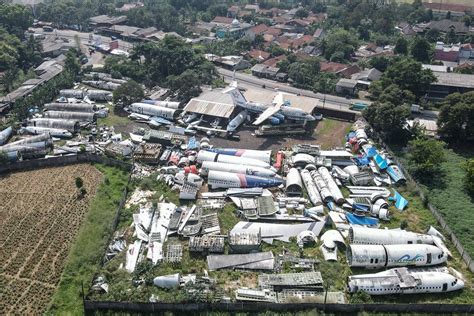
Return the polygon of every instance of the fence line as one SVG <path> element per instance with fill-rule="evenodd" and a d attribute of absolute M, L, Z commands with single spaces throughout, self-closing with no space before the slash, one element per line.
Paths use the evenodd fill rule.
<path fill-rule="evenodd" d="M 286 312 L 306 310 L 322 310 L 326 312 L 341 313 L 356 313 L 364 311 L 369 312 L 394 313 L 428 313 L 433 314 L 440 313 L 444 314 L 463 313 L 468 314 L 474 312 L 474 305 L 470 304 L 367 304 L 333 304 L 311 303 L 290 303 L 286 304 L 259 302 L 214 303 L 144 303 L 122 302 L 113 302 L 105 301 L 99 302 L 84 300 L 84 310 L 86 314 L 93 314 L 98 311 L 107 311 L 149 313 L 172 312 L 180 313 L 191 312 L 217 311 L 226 312 L 252 312 L 273 311 Z"/>
<path fill-rule="evenodd" d="M 110 166 L 121 168 L 130 171 L 133 165 L 127 162 L 115 159 L 110 158 L 105 156 L 88 153 L 81 153 L 81 154 L 66 156 L 62 156 L 46 158 L 19 161 L 12 163 L 0 165 L 0 174 L 14 171 L 34 169 L 50 167 L 54 167 L 82 163 L 101 163 Z"/>
<path fill-rule="evenodd" d="M 471 272 L 474 272 L 474 262 L 472 258 L 469 254 L 464 248 L 459 240 L 453 231 L 446 222 L 442 214 L 432 205 L 422 189 L 412 176 L 397 157 L 388 145 L 377 135 L 376 137 L 379 144 L 380 144 L 390 153 L 393 158 L 392 159 L 401 169 L 404 173 L 409 183 L 413 185 L 416 189 L 417 193 L 443 229 L 449 236 L 455 247 L 460 254 L 461 258 L 466 264 Z"/>

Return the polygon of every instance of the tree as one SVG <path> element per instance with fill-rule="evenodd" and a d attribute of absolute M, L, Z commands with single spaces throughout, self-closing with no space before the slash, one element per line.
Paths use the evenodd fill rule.
<path fill-rule="evenodd" d="M 445 39 L 446 43 L 452 44 L 452 43 L 456 42 L 457 37 L 456 34 L 455 30 L 452 28 L 451 27 L 447 33 L 446 32 L 446 37 Z"/>
<path fill-rule="evenodd" d="M 172 91 L 178 95 L 178 99 L 183 102 L 188 102 L 192 98 L 198 96 L 202 91 L 200 87 L 201 81 L 198 74 L 193 70 L 188 69 L 180 75 L 178 76 L 173 75 L 168 77 L 168 85 Z"/>
<path fill-rule="evenodd" d="M 433 43 L 438 41 L 440 36 L 440 31 L 437 29 L 430 29 L 425 33 L 425 37 L 428 41 Z"/>
<path fill-rule="evenodd" d="M 77 57 L 77 53 L 74 49 L 70 48 L 66 54 L 65 67 L 66 71 L 70 72 L 71 74 L 75 75 L 79 74 L 81 67 Z"/>
<path fill-rule="evenodd" d="M 131 80 L 119 86 L 113 93 L 113 101 L 115 105 L 128 106 L 133 103 L 141 101 L 145 97 L 144 91 L 141 85 L 134 81 Z"/>
<path fill-rule="evenodd" d="M 358 42 L 351 32 L 339 28 L 334 30 L 324 39 L 324 56 L 329 60 L 334 53 L 338 52 L 342 52 L 344 59 L 349 60 L 351 55 L 354 51 L 357 46 L 358 46 Z"/>
<path fill-rule="evenodd" d="M 422 96 L 429 87 L 431 83 L 435 81 L 436 79 L 431 70 L 423 69 L 421 63 L 415 61 L 409 58 L 398 58 L 390 65 L 381 77 L 381 85 L 382 89 L 386 89 L 389 85 L 394 84 L 398 85 L 401 89 L 410 91 L 417 97 Z"/>
<path fill-rule="evenodd" d="M 465 94 L 456 93 L 452 94 L 445 98 L 438 117 L 438 132 L 442 137 L 451 142 L 457 142 L 472 143 L 474 139 L 474 92 L 463 93 Z"/>
<path fill-rule="evenodd" d="M 414 40 L 411 47 L 411 54 L 415 60 L 416 60 L 420 62 L 428 63 L 431 59 L 431 46 L 429 42 L 425 39 L 423 37 L 417 36 Z"/>
<path fill-rule="evenodd" d="M 300 8 L 302 9 L 298 9 L 295 13 L 295 16 L 298 18 L 304 18 L 308 17 L 308 13 L 309 14 L 307 10 L 303 8 Z"/>
<path fill-rule="evenodd" d="M 82 188 L 83 186 L 83 179 L 80 177 L 76 177 L 75 180 L 75 185 L 78 190 Z"/>
<path fill-rule="evenodd" d="M 469 159 L 466 163 L 464 167 L 464 168 L 466 172 L 465 179 L 465 186 L 467 190 L 471 195 L 474 194 L 474 159 Z"/>
<path fill-rule="evenodd" d="M 390 140 L 398 142 L 404 142 L 407 138 L 406 121 L 410 115 L 410 108 L 405 105 L 396 105 L 390 102 L 381 102 L 377 101 L 363 111 L 363 115 L 375 130 L 383 134 L 387 140 Z"/>
<path fill-rule="evenodd" d="M 446 19 L 450 20 L 451 18 L 451 11 L 448 11 L 446 14 L 445 20 Z"/>
<path fill-rule="evenodd" d="M 0 82 L 3 86 L 4 91 L 8 93 L 12 90 L 14 83 L 14 81 L 18 78 L 19 70 L 16 66 L 17 65 L 13 65 L 6 70 L 0 78 Z"/>
<path fill-rule="evenodd" d="M 399 37 L 396 42 L 395 49 L 394 47 L 394 52 L 395 54 L 406 55 L 408 54 L 408 41 L 403 37 Z"/>
<path fill-rule="evenodd" d="M 433 176 L 440 169 L 441 163 L 446 160 L 444 152 L 445 143 L 431 138 L 420 138 L 409 141 L 409 166 L 416 176 L 426 179 Z"/>

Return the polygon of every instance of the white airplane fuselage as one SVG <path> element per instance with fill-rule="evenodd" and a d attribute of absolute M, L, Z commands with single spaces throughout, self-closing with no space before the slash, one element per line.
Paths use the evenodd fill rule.
<path fill-rule="evenodd" d="M 464 282 L 461 280 L 448 273 L 423 271 L 421 272 L 409 272 L 415 279 L 417 283 L 415 286 L 403 288 L 398 285 L 400 284 L 392 284 L 389 282 L 384 282 L 384 275 L 386 275 L 387 279 L 390 278 L 390 270 L 379 273 L 350 276 L 348 283 L 348 290 L 350 293 L 354 293 L 358 291 L 362 291 L 372 295 L 405 294 L 438 293 L 442 293 L 454 291 L 464 288 Z M 374 279 L 381 282 L 372 283 Z"/>

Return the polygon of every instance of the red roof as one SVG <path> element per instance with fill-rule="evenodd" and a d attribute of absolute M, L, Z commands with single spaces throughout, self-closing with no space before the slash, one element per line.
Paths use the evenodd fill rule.
<path fill-rule="evenodd" d="M 304 44 L 308 44 L 315 40 L 314 39 L 313 36 L 309 35 L 305 35 L 299 38 L 294 39 L 292 42 L 294 48 L 300 47 Z"/>
<path fill-rule="evenodd" d="M 348 65 L 346 64 L 339 63 L 333 62 L 329 62 L 323 61 L 321 62 L 320 63 L 320 70 L 323 72 L 328 72 L 335 73 L 340 71 L 348 67 Z"/>
<path fill-rule="evenodd" d="M 231 24 L 233 20 L 234 19 L 222 16 L 216 16 L 211 22 L 215 23 L 224 24 Z"/>
<path fill-rule="evenodd" d="M 252 27 L 251 31 L 255 34 L 261 34 L 268 30 L 270 28 L 265 24 L 261 24 L 257 25 L 253 27 Z"/>
<path fill-rule="evenodd" d="M 270 57 L 270 53 L 263 51 L 254 49 L 254 50 L 249 51 L 248 54 L 251 58 L 256 59 L 262 60 L 266 60 Z"/>
<path fill-rule="evenodd" d="M 278 36 L 282 33 L 280 29 L 276 28 L 268 28 L 266 32 L 265 33 L 265 34 L 269 34 L 274 36 Z"/>
<path fill-rule="evenodd" d="M 286 54 L 285 56 L 284 54 L 279 56 L 266 60 L 268 61 L 263 62 L 263 64 L 272 67 L 276 67 L 278 62 L 279 62 L 286 59 Z"/>
<path fill-rule="evenodd" d="M 423 2 L 423 6 L 428 9 L 443 11 L 459 12 L 463 12 L 470 11 L 474 9 L 474 3 L 471 5 L 452 4 L 446 3 L 431 3 Z"/>

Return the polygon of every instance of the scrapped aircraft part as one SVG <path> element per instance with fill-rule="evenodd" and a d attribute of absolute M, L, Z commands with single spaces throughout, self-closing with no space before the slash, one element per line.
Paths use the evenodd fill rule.
<path fill-rule="evenodd" d="M 291 168 L 288 173 L 286 179 L 286 192 L 287 196 L 291 197 L 294 196 L 302 196 L 303 192 L 303 188 L 302 179 L 298 169 L 294 168 Z"/>
<path fill-rule="evenodd" d="M 439 237 L 440 238 L 444 241 L 445 241 L 445 237 L 435 228 L 436 227 L 430 226 L 427 232 L 426 233 L 426 234 Z"/>
<path fill-rule="evenodd" d="M 238 174 L 226 172 L 211 170 L 208 175 L 208 184 L 212 189 L 221 188 L 254 188 L 261 187 L 259 188 L 275 187 L 283 184 L 283 180 L 276 178 L 267 178 L 242 174 Z"/>
<path fill-rule="evenodd" d="M 348 281 L 348 289 L 349 293 L 354 293 L 360 291 L 366 292 L 371 295 L 406 294 L 439 293 L 448 292 L 459 290 L 464 288 L 464 283 L 463 281 L 448 273 L 428 270 L 428 271 L 416 269 L 399 268 L 392 269 L 372 274 L 362 274 L 349 276 Z"/>
<path fill-rule="evenodd" d="M 321 196 L 313 179 L 310 173 L 307 169 L 304 169 L 300 171 L 301 177 L 304 184 L 310 200 L 314 206 L 318 206 L 323 204 Z"/>
<path fill-rule="evenodd" d="M 433 236 L 429 235 L 416 233 L 403 230 L 399 229 L 380 229 L 352 226 L 349 231 L 349 239 L 350 243 L 357 244 L 379 244 L 383 245 L 394 244 L 434 244 Z"/>
<path fill-rule="evenodd" d="M 297 166 L 301 166 L 303 167 L 310 164 L 312 165 L 316 165 L 316 158 L 308 154 L 303 153 L 299 153 L 291 157 L 291 161 L 293 165 Z"/>
<path fill-rule="evenodd" d="M 142 244 L 142 240 L 138 239 L 134 243 L 129 245 L 126 255 L 126 261 L 125 268 L 129 273 L 133 273 L 136 267 Z"/>
<path fill-rule="evenodd" d="M 288 289 L 313 290 L 323 290 L 323 281 L 322 276 L 320 272 L 295 272 L 297 273 L 269 274 L 260 274 L 258 277 L 258 285 L 262 288 L 270 289 L 275 290 Z"/>
<path fill-rule="evenodd" d="M 199 252 L 222 253 L 224 252 L 225 240 L 223 236 L 206 235 L 198 237 L 194 236 L 190 237 L 189 242 L 189 252 Z"/>
<path fill-rule="evenodd" d="M 169 108 L 143 103 L 133 103 L 128 107 L 131 112 L 139 114 L 160 117 L 169 120 L 176 120 L 180 112 L 175 109 Z"/>
<path fill-rule="evenodd" d="M 351 165 L 344 167 L 343 170 L 344 171 L 348 174 L 350 175 L 355 174 L 359 172 L 359 167 L 356 165 Z"/>
<path fill-rule="evenodd" d="M 408 201 L 399 193 L 395 190 L 393 190 L 394 192 L 394 196 L 390 198 L 388 199 L 395 202 L 395 207 L 399 210 L 403 211 L 408 204 Z"/>
<path fill-rule="evenodd" d="M 313 243 L 317 242 L 317 238 L 315 234 L 311 231 L 306 230 L 301 232 L 300 232 L 297 237 L 297 243 L 300 248 L 303 248 L 305 244 Z"/>
<path fill-rule="evenodd" d="M 0 145 L 4 145 L 8 140 L 12 134 L 13 130 L 11 126 L 6 128 L 0 132 Z"/>
<path fill-rule="evenodd" d="M 181 274 L 177 273 L 176 274 L 160 276 L 154 278 L 153 280 L 153 284 L 158 287 L 163 288 L 169 289 L 176 288 L 180 286 L 180 275 Z"/>
<path fill-rule="evenodd" d="M 244 149 L 222 148 L 213 148 L 207 150 L 213 152 L 220 154 L 245 158 L 249 158 L 253 159 L 260 160 L 268 164 L 270 164 L 271 160 L 272 152 L 271 150 L 256 150 Z"/>
<path fill-rule="evenodd" d="M 254 166 L 272 170 L 275 171 L 269 164 L 257 159 L 240 157 L 235 156 L 225 155 L 204 150 L 199 150 L 197 157 L 197 163 L 201 163 L 204 161 L 211 161 L 225 163 L 241 165 Z"/>
<path fill-rule="evenodd" d="M 89 89 L 88 91 L 84 93 L 84 97 L 86 97 L 87 96 L 90 100 L 95 101 L 112 101 L 113 97 L 113 95 L 110 91 L 102 90 Z"/>
<path fill-rule="evenodd" d="M 406 182 L 406 179 L 402 171 L 399 166 L 392 164 L 386 169 L 386 171 L 392 179 L 393 180 L 395 184 L 402 184 Z"/>
<path fill-rule="evenodd" d="M 342 204 L 345 200 L 339 188 L 330 174 L 327 168 L 325 167 L 319 167 L 318 170 L 319 173 L 325 182 L 334 199 L 334 201 L 338 204 Z"/>
<path fill-rule="evenodd" d="M 166 257 L 165 255 L 164 261 L 167 262 L 172 263 L 176 263 L 181 262 L 183 254 L 183 245 L 179 243 L 169 243 L 167 246 Z"/>
<path fill-rule="evenodd" d="M 218 255 L 211 255 L 207 256 L 207 263 L 210 271 L 214 271 L 224 269 L 231 269 L 254 270 L 274 270 L 275 266 L 275 261 L 272 251 L 263 252 L 244 254 Z"/>
<path fill-rule="evenodd" d="M 36 118 L 28 121 L 28 125 L 30 126 L 39 127 L 43 127 L 57 129 L 61 129 L 66 130 L 73 133 L 77 132 L 79 129 L 79 123 L 77 120 L 61 119 L 40 118 Z"/>
<path fill-rule="evenodd" d="M 271 223 L 249 222 L 241 221 L 235 225 L 232 229 L 230 233 L 232 234 L 243 233 L 254 233 L 252 234 L 260 233 L 262 240 L 266 242 L 271 244 L 276 239 L 285 242 L 289 242 L 290 237 L 296 237 L 301 231 L 306 230 L 312 231 L 317 237 L 323 228 L 325 224 L 324 222 L 314 222 L 299 224 L 277 224 Z"/>
<path fill-rule="evenodd" d="M 328 203 L 335 200 L 334 199 L 334 198 L 326 183 L 319 172 L 316 170 L 314 170 L 310 172 L 310 176 L 311 175 L 324 203 Z"/>
<path fill-rule="evenodd" d="M 247 110 L 243 110 L 234 117 L 229 123 L 226 128 L 227 132 L 235 132 L 240 125 L 245 121 L 248 115 L 248 114 Z"/>
<path fill-rule="evenodd" d="M 255 166 L 241 165 L 226 163 L 210 161 L 203 161 L 201 166 L 200 173 L 203 175 L 207 175 L 210 170 L 234 173 L 240 174 L 244 174 L 263 177 L 277 177 L 279 178 L 273 170 Z"/>
<path fill-rule="evenodd" d="M 45 118 L 59 119 L 76 120 L 82 122 L 93 122 L 96 120 L 96 116 L 94 113 L 80 112 L 61 111 L 57 111 L 49 110 L 51 111 L 47 111 L 43 114 Z"/>
<path fill-rule="evenodd" d="M 372 245 L 350 244 L 347 249 L 347 260 L 350 267 L 377 268 L 385 267 L 408 266 L 425 266 L 441 264 L 447 261 L 447 255 L 439 248 L 435 246 L 423 244 L 377 245 Z"/>

